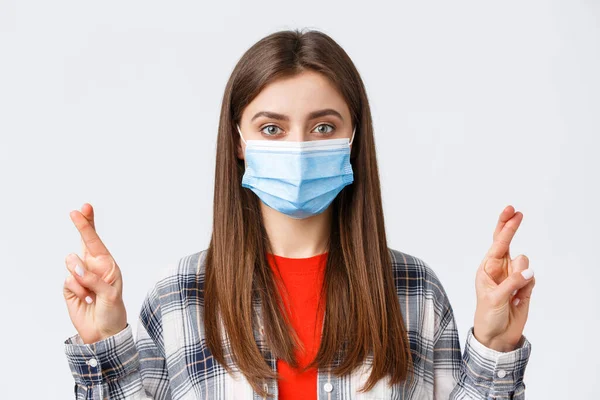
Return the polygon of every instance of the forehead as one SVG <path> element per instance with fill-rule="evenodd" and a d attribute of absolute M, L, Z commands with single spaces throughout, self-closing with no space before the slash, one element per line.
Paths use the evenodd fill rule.
<path fill-rule="evenodd" d="M 318 72 L 307 70 L 293 76 L 280 78 L 270 83 L 247 105 L 242 114 L 242 118 L 250 118 L 256 113 L 262 111 L 270 111 L 285 114 L 292 118 L 304 118 L 312 111 L 327 108 L 333 108 L 342 114 L 345 118 L 349 118 L 350 113 L 345 100 L 328 78 Z"/>

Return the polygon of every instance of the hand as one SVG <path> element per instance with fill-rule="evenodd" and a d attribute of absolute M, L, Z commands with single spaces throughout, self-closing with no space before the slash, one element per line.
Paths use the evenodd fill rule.
<path fill-rule="evenodd" d="M 535 282 L 533 271 L 529 266 L 529 259 L 523 254 L 511 260 L 509 252 L 510 243 L 522 220 L 523 216 L 522 212 L 516 212 L 512 206 L 507 206 L 500 215 L 493 237 L 493 243 L 477 271 L 476 280 L 477 304 L 474 321 L 474 335 L 476 339 L 487 347 L 502 352 L 512 351 L 520 346 L 523 330 L 527 319 L 531 295 Z M 520 273 L 524 271 L 529 280 Z"/>
<path fill-rule="evenodd" d="M 82 258 L 72 253 L 67 256 L 65 262 L 70 274 L 65 280 L 63 291 L 71 321 L 85 344 L 94 343 L 120 332 L 127 326 L 127 319 L 126 312 L 122 297 L 122 277 L 120 269 L 97 234 L 95 228 L 93 207 L 86 202 L 80 211 L 75 210 L 70 212 L 70 218 L 81 234 Z"/>

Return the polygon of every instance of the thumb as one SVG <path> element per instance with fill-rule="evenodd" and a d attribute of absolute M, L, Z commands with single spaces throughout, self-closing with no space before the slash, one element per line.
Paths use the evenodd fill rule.
<path fill-rule="evenodd" d="M 512 260 L 513 273 L 506 278 L 497 288 L 499 295 L 504 301 L 509 301 L 514 292 L 526 286 L 530 282 L 534 275 L 533 269 L 529 267 L 529 260 L 525 255 L 521 255 Z"/>
<path fill-rule="evenodd" d="M 109 284 L 96 274 L 87 268 L 86 264 L 81 259 L 77 254 L 70 254 L 66 261 L 67 267 L 79 284 L 85 288 L 95 293 L 98 297 L 102 297 L 108 299 L 112 299 L 118 296 L 118 289 Z"/>

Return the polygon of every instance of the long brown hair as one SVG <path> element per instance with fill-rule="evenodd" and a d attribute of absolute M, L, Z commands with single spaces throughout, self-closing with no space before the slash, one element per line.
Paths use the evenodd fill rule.
<path fill-rule="evenodd" d="M 372 371 L 362 390 L 369 390 L 388 373 L 392 383 L 398 383 L 408 378 L 413 367 L 408 338 L 392 276 L 391 257 L 387 245 L 371 115 L 365 88 L 357 70 L 346 52 L 327 34 L 317 31 L 286 30 L 270 34 L 253 45 L 241 58 L 231 74 L 223 98 L 218 132 L 215 176 L 213 228 L 206 259 L 204 295 L 204 321 L 207 344 L 214 358 L 230 372 L 224 356 L 219 315 L 229 339 L 232 359 L 257 393 L 268 395 L 261 387 L 262 380 L 277 377 L 261 354 L 253 335 L 253 299 L 258 298 L 262 305 L 266 342 L 273 356 L 295 366 L 294 349 L 298 341 L 286 315 L 266 254 L 272 250 L 264 228 L 258 198 L 252 191 L 241 186 L 245 163 L 235 155 L 240 138 L 235 129 L 244 109 L 267 84 L 281 77 L 288 77 L 306 70 L 317 71 L 328 77 L 347 102 L 356 130 L 351 157 L 355 181 L 340 192 L 331 205 L 332 215 L 327 262 L 321 298 L 325 298 L 325 315 L 320 347 L 315 358 L 308 367 L 328 368 L 337 376 L 352 372 L 372 352 Z"/>

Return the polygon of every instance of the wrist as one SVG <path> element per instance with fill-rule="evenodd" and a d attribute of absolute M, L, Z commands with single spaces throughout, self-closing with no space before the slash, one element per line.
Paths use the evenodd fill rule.
<path fill-rule="evenodd" d="M 493 350 L 500 352 L 508 352 L 513 351 L 517 348 L 514 345 L 497 341 L 491 340 L 492 341 L 485 342 L 481 342 L 483 345 Z"/>
<path fill-rule="evenodd" d="M 116 335 L 120 333 L 127 328 L 128 324 L 126 322 L 121 329 L 115 328 L 117 329 L 106 330 L 101 332 L 97 332 L 91 335 L 79 333 L 79 335 L 84 345 L 85 344 L 91 344 L 99 342 Z"/>
<path fill-rule="evenodd" d="M 120 333 L 126 329 L 128 325 L 127 321 L 123 324 L 121 324 L 121 327 L 105 331 L 101 333 L 101 340 L 104 340 L 108 338 L 116 335 Z"/>
<path fill-rule="evenodd" d="M 481 337 L 476 334 L 474 329 L 473 334 L 476 340 L 486 347 L 499 352 L 507 352 L 514 351 L 519 345 L 512 343 L 507 343 L 506 341 L 500 340 L 493 338 Z"/>

